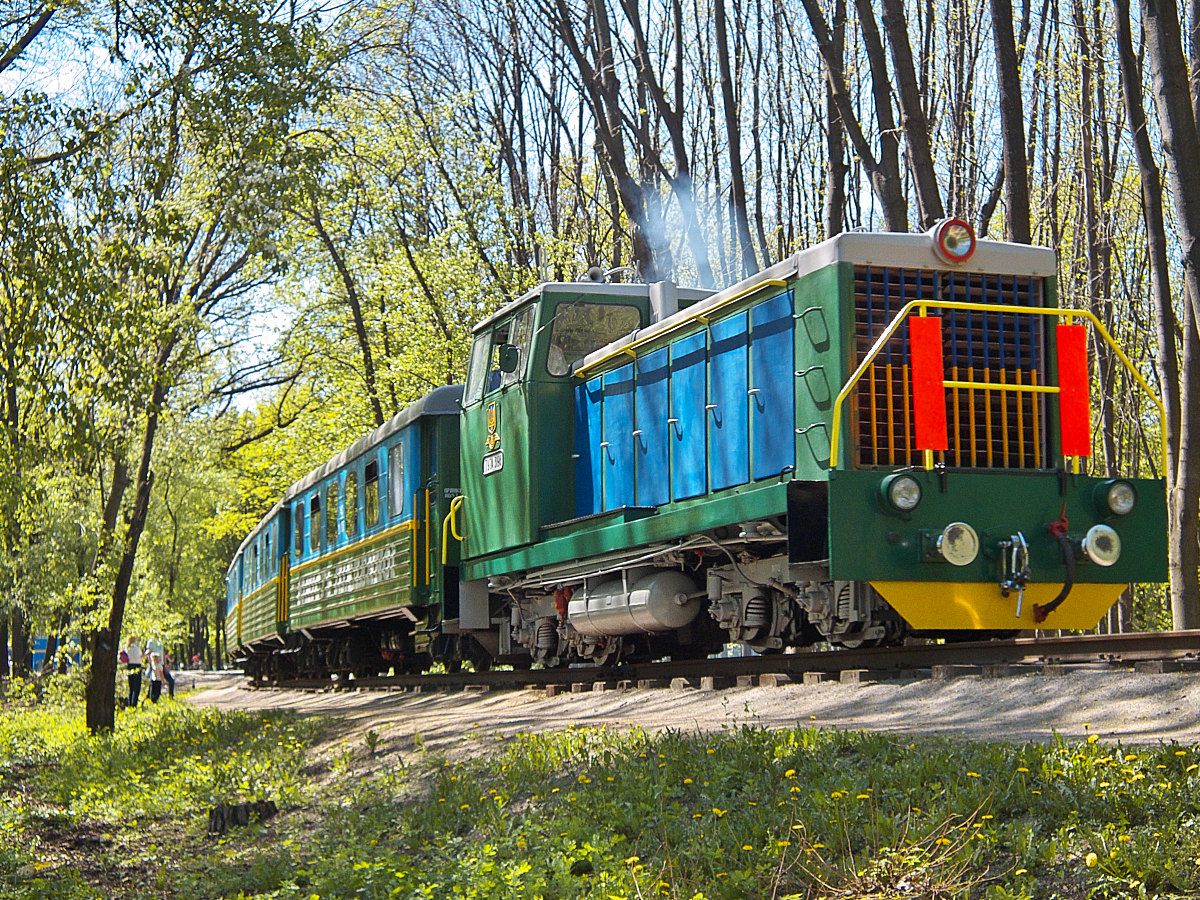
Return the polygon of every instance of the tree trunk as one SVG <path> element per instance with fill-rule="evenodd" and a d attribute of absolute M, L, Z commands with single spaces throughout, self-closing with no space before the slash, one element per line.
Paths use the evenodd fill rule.
<path fill-rule="evenodd" d="M 884 228 L 889 231 L 908 232 L 907 208 L 903 197 L 898 160 L 898 140 L 892 114 L 884 53 L 869 5 L 865 0 L 860 0 L 858 8 L 871 65 L 873 93 L 876 100 L 876 115 L 881 137 L 881 151 L 877 159 L 858 119 L 845 77 L 842 54 L 835 44 L 817 0 L 801 0 L 825 65 L 828 87 L 849 140 L 871 182 L 873 191 L 882 211 Z"/>
<path fill-rule="evenodd" d="M 9 648 L 9 631 L 8 622 L 6 617 L 0 616 L 0 677 L 7 677 L 11 674 Z"/>
<path fill-rule="evenodd" d="M 11 672 L 14 677 L 28 677 L 31 673 L 32 659 L 28 612 L 18 604 L 14 606 L 11 612 Z"/>
<path fill-rule="evenodd" d="M 908 150 L 908 160 L 916 188 L 921 228 L 928 229 L 945 216 L 929 141 L 930 131 L 917 82 L 903 0 L 883 0 L 883 23 L 892 51 L 892 57 L 903 129 Z"/>
<path fill-rule="evenodd" d="M 92 665 L 86 689 L 86 724 L 91 733 L 110 731 L 115 725 L 115 704 L 116 644 L 120 636 L 139 543 L 147 520 L 153 482 L 151 460 L 161 413 L 168 393 L 167 368 L 178 337 L 171 335 L 163 339 L 155 363 L 156 376 L 147 410 L 142 439 L 141 454 L 135 481 L 135 498 L 132 512 L 128 518 L 123 547 L 114 583 L 108 625 L 97 632 L 93 642 Z"/>
<path fill-rule="evenodd" d="M 739 249 L 739 256 L 743 276 L 752 275 L 758 267 L 747 215 L 745 179 L 741 151 L 740 118 L 736 99 L 729 46 L 728 27 L 725 5 L 726 0 L 716 0 L 714 11 L 716 41 L 715 48 L 719 70 L 730 171 L 730 202 Z"/>
<path fill-rule="evenodd" d="M 1012 241 L 1027 244 L 1031 242 L 1030 190 L 1025 146 L 1024 111 L 1013 25 L 1011 0 L 991 0 L 1003 141 L 1003 153 L 1005 212 L 1008 234 Z"/>
<path fill-rule="evenodd" d="M 826 190 L 824 208 L 824 237 L 828 239 L 842 232 L 846 213 L 846 179 L 848 166 L 846 162 L 845 131 L 830 84 L 831 73 L 826 65 L 826 78 L 824 86 L 824 103 L 826 127 L 827 155 Z M 832 25 L 831 44 L 832 53 L 839 59 L 843 57 L 846 25 L 846 0 L 835 0 Z"/>
<path fill-rule="evenodd" d="M 1188 476 L 1179 462 L 1182 430 L 1197 427 L 1191 411 L 1181 419 L 1181 391 L 1194 404 L 1199 396 L 1196 366 L 1200 364 L 1194 320 L 1185 306 L 1184 337 L 1185 369 L 1181 372 L 1176 340 L 1178 327 L 1171 288 L 1161 172 L 1153 153 L 1142 96 L 1143 73 L 1133 46 L 1129 0 L 1115 0 L 1120 72 L 1124 100 L 1139 170 L 1149 257 L 1151 298 L 1154 306 L 1157 342 L 1156 362 L 1166 415 L 1167 458 L 1165 476 L 1168 489 L 1170 528 L 1168 547 L 1172 618 L 1175 628 L 1188 628 L 1189 612 L 1200 609 L 1200 585 L 1196 555 L 1184 549 L 1196 547 L 1200 525 L 1195 514 L 1196 504 L 1195 491 L 1175 490 L 1180 479 Z M 1193 446 L 1192 431 L 1183 445 Z"/>

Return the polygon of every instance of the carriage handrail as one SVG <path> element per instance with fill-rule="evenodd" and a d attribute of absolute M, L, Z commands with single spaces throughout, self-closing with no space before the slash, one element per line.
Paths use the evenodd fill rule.
<path fill-rule="evenodd" d="M 1052 307 L 1029 307 L 1006 304 L 990 304 L 922 299 L 907 302 L 876 341 L 840 391 L 834 403 L 831 429 L 829 469 L 838 469 L 842 407 L 846 399 L 880 353 L 911 313 L 917 309 L 923 317 L 930 308 L 950 310 L 1055 316 L 1067 319 L 1082 318 L 1090 322 L 1155 405 L 1159 416 L 1161 465 L 1165 475 L 1168 454 L 1165 409 L 1161 400 L 1125 353 L 1120 348 L 1100 320 L 1089 310 Z M 1033 386 L 1007 385 L 1002 387 L 988 383 L 953 381 L 943 383 L 948 387 L 968 387 L 1044 393 L 1059 393 L 1057 385 Z M 927 468 L 933 467 L 929 461 L 933 451 L 926 451 Z"/>

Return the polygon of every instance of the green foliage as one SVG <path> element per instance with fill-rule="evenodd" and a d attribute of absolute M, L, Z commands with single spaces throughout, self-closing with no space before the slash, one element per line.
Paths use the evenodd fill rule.
<path fill-rule="evenodd" d="M 510 897 L 675 898 L 970 896 L 996 899 L 1053 896 L 1194 896 L 1200 889 L 1200 747 L 1125 748 L 1096 741 L 1014 745 L 799 728 L 775 732 L 746 726 L 711 735 L 577 728 L 546 734 L 517 734 L 492 752 L 451 762 L 419 748 L 404 762 L 373 739 L 323 750 L 327 765 L 311 765 L 316 724 L 286 716 L 216 712 L 167 703 L 122 714 L 112 736 L 89 737 L 72 701 L 8 707 L 0 714 L 0 884 L 18 897 L 90 897 L 117 864 L 136 874 L 130 896 L 245 897 Z M 284 809 L 277 819 L 214 839 L 201 834 L 207 808 L 217 802 L 272 798 Z M 93 867 L 80 870 L 69 849 L 86 834 Z"/>
<path fill-rule="evenodd" d="M 302 777 L 305 751 L 319 730 L 316 721 L 271 714 L 224 713 L 167 702 L 122 712 L 111 735 L 89 736 L 77 701 L 61 699 L 34 705 L 28 693 L 17 704 L 10 701 L 0 713 L 0 781 L 6 789 L 0 801 L 0 893 L 7 897 L 91 897 L 103 884 L 88 884 L 76 873 L 71 854 L 81 848 L 87 860 L 106 850 L 114 858 L 96 861 L 98 874 L 121 867 L 126 857 L 150 868 L 179 857 L 171 839 L 208 841 L 200 835 L 210 806 L 269 798 L 285 809 L 303 802 L 310 792 Z M 274 871 L 265 859 L 255 865 L 265 871 Z"/>

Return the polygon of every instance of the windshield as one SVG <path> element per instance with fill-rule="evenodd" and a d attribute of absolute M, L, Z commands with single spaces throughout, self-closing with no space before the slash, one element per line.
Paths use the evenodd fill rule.
<path fill-rule="evenodd" d="M 590 353 L 637 329 L 641 325 L 640 310 L 635 306 L 577 302 L 560 304 L 555 312 L 546 370 L 552 375 L 566 375 L 573 364 Z"/>

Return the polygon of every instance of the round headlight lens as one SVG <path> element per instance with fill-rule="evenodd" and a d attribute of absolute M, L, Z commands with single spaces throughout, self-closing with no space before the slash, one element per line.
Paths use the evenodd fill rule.
<path fill-rule="evenodd" d="M 894 475 L 885 480 L 884 488 L 887 501 L 894 508 L 902 512 L 909 512 L 916 508 L 922 498 L 922 489 L 919 482 L 913 477 L 909 475 Z"/>
<path fill-rule="evenodd" d="M 975 561 L 978 555 L 980 546 L 978 536 L 974 529 L 969 524 L 961 522 L 955 522 L 947 525 L 937 540 L 937 549 L 948 563 L 958 566 L 965 566 Z"/>
<path fill-rule="evenodd" d="M 1090 528 L 1083 539 L 1082 546 L 1085 553 L 1092 562 L 1100 566 L 1106 567 L 1111 566 L 1117 562 L 1121 553 L 1121 544 L 1120 537 L 1114 529 L 1104 524 L 1097 524 Z"/>
<path fill-rule="evenodd" d="M 1115 515 L 1122 516 L 1129 514 L 1134 508 L 1136 504 L 1136 493 L 1133 485 L 1125 481 L 1115 481 L 1109 485 L 1105 494 L 1105 501 L 1108 511 Z"/>
<path fill-rule="evenodd" d="M 976 236 L 970 224 L 961 218 L 951 217 L 938 222 L 931 230 L 936 253 L 943 261 L 956 264 L 965 262 L 972 256 L 976 248 Z"/>

